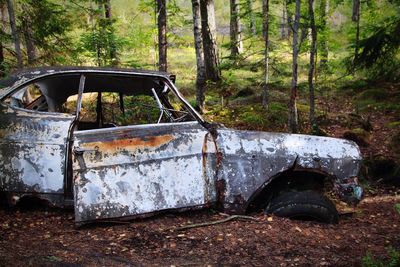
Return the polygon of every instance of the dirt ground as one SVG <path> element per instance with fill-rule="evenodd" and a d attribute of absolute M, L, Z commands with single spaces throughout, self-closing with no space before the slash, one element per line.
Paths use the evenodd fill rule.
<path fill-rule="evenodd" d="M 121 224 L 111 223 L 98 224 L 75 228 L 72 211 L 54 210 L 37 210 L 9 212 L 0 210 L 0 266 L 135 266 L 139 265 L 166 266 L 206 266 L 235 265 L 258 266 L 360 266 L 363 258 L 367 253 L 380 257 L 387 257 L 387 249 L 391 247 L 400 250 L 400 216 L 393 205 L 400 202 L 400 195 L 395 190 L 386 190 L 377 195 L 366 197 L 353 212 L 342 215 L 338 225 L 329 225 L 312 222 L 295 221 L 262 214 L 253 215 L 256 220 L 238 219 L 219 224 L 183 230 L 175 230 L 181 226 L 224 219 L 227 216 L 210 210 L 177 214 L 165 214 L 150 218 L 132 221 Z"/>

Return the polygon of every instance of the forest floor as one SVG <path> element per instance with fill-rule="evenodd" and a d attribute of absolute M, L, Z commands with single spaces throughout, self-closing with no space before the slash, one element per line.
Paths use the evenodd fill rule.
<path fill-rule="evenodd" d="M 147 265 L 168 266 L 209 265 L 213 266 L 228 265 L 273 266 L 360 266 L 368 257 L 388 259 L 390 250 L 400 251 L 400 214 L 396 208 L 396 204 L 400 203 L 400 189 L 373 183 L 365 185 L 367 194 L 355 209 L 339 205 L 340 221 L 336 226 L 302 221 L 293 221 L 261 213 L 250 215 L 255 219 L 237 219 L 218 224 L 183 230 L 177 229 L 181 226 L 217 221 L 228 217 L 212 210 L 158 215 L 150 218 L 121 223 L 99 223 L 77 228 L 74 223 L 74 215 L 72 211 L 49 209 L 18 210 L 13 212 L 0 210 L 0 266 L 128 266 Z M 388 127 L 388 123 L 397 119 L 395 112 L 383 112 L 375 111 L 367 115 L 373 127 L 369 134 L 368 139 L 369 146 L 362 147 L 363 156 L 385 155 L 391 158 L 393 153 L 390 149 L 389 138 L 395 133 L 395 129 Z M 340 137 L 350 128 L 340 123 L 343 114 L 354 112 L 353 108 L 344 101 L 339 99 L 323 104 L 329 106 L 331 122 L 324 129 L 328 135 Z"/>
<path fill-rule="evenodd" d="M 124 224 L 97 224 L 79 228 L 75 228 L 73 212 L 58 210 L 38 210 L 8 213 L 0 211 L 1 222 L 0 227 L 0 266 L 130 266 L 147 265 L 170 266 L 209 265 L 213 266 L 230 265 L 263 266 L 360 266 L 367 254 L 377 257 L 388 257 L 389 248 L 400 249 L 400 216 L 393 206 L 400 201 L 399 193 L 394 190 L 380 190 L 378 194 L 365 197 L 359 206 L 350 215 L 343 214 L 338 225 L 329 225 L 312 222 L 294 221 L 273 216 L 269 217 L 261 213 L 253 215 L 256 220 L 234 220 L 219 224 L 183 230 L 173 230 L 183 225 L 214 221 L 226 218 L 227 216 L 210 211 L 190 212 L 178 214 L 165 214 Z"/>

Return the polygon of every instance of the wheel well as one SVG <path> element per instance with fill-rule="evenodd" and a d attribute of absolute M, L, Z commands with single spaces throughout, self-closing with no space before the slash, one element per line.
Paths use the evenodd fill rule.
<path fill-rule="evenodd" d="M 289 190 L 314 190 L 319 192 L 323 192 L 326 186 L 327 178 L 326 180 L 327 175 L 323 173 L 310 170 L 288 170 L 290 171 L 283 172 L 267 181 L 259 190 L 257 190 L 249 200 L 247 205 L 246 212 L 257 211 L 266 207 L 272 198 L 280 194 L 281 192 Z"/>
<path fill-rule="evenodd" d="M 20 198 L 16 204 L 16 205 L 19 209 L 26 210 L 44 209 L 50 206 L 51 205 L 49 201 L 46 199 L 42 198 L 38 196 L 32 195 L 25 195 Z"/>
<path fill-rule="evenodd" d="M 0 192 L 0 206 L 1 206 L 8 210 L 12 210 L 16 208 L 18 209 L 25 210 L 40 209 L 54 206 L 49 197 L 51 197 L 50 195 L 42 194 L 23 193 L 5 192 Z"/>

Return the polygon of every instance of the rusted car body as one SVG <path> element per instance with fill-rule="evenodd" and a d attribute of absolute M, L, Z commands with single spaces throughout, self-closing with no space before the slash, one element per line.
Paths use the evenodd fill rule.
<path fill-rule="evenodd" d="M 2 82 L 0 112 L 0 188 L 10 202 L 14 204 L 25 197 L 39 197 L 56 206 L 74 205 L 76 223 L 82 223 L 104 219 L 130 217 L 153 214 L 158 211 L 194 209 L 213 206 L 229 212 L 243 213 L 266 206 L 271 198 L 283 188 L 309 186 L 324 190 L 333 189 L 345 202 L 354 203 L 360 201 L 362 190 L 357 181 L 361 158 L 359 149 L 353 142 L 332 138 L 301 135 L 234 130 L 206 122 L 182 97 L 167 73 L 141 71 L 125 69 L 71 68 L 42 68 L 23 71 Z M 151 111 L 153 117 L 146 121 L 125 123 L 129 118 L 128 106 L 136 105 L 135 97 L 142 94 L 155 103 L 144 106 L 144 110 Z M 96 108 L 96 120 L 84 121 L 91 111 L 83 111 L 88 98 Z M 103 114 L 104 105 L 118 103 L 122 115 L 115 115 L 115 109 Z M 68 110 L 69 100 L 74 95 L 74 106 Z M 143 119 L 139 107 L 134 115 Z M 109 113 L 113 114 L 113 120 L 107 121 Z M 169 99 L 172 95 L 175 99 L 173 104 Z M 158 108 L 157 115 L 151 110 Z"/>

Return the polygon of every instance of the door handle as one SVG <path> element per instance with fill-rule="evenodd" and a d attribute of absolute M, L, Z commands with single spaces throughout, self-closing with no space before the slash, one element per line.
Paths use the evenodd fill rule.
<path fill-rule="evenodd" d="M 74 153 L 77 154 L 81 155 L 82 154 L 85 152 L 97 152 L 99 151 L 98 147 L 93 148 L 89 148 L 75 147 L 73 150 Z"/>

